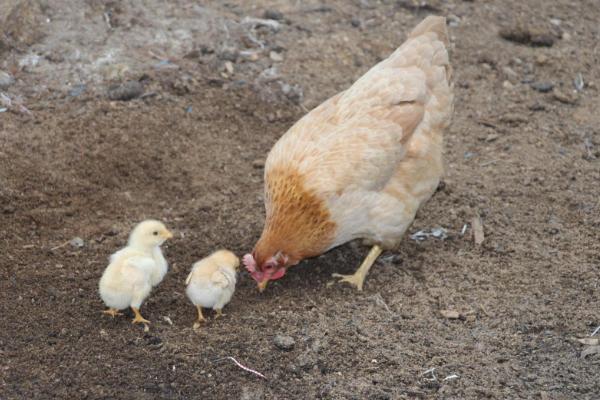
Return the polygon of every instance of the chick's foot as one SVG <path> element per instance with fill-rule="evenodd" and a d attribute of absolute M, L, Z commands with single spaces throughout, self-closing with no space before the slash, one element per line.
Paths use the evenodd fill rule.
<path fill-rule="evenodd" d="M 132 323 L 139 323 L 150 324 L 150 321 L 147 320 L 140 314 L 139 309 L 132 307 L 131 308 L 135 315 L 135 317 L 132 321 Z"/>
<path fill-rule="evenodd" d="M 123 315 L 124 314 L 120 312 L 116 309 L 114 308 L 110 308 L 101 312 L 104 314 L 112 316 L 114 318 L 117 316 Z"/>

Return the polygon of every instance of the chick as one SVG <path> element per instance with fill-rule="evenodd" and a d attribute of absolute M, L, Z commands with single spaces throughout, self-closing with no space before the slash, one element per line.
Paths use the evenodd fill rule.
<path fill-rule="evenodd" d="M 219 250 L 194 264 L 191 271 L 186 280 L 186 293 L 191 302 L 196 306 L 198 313 L 198 319 L 195 325 L 206 320 L 202 313 L 202 307 L 211 308 L 216 311 L 216 318 L 222 316 L 222 309 L 230 300 L 234 292 L 237 279 L 236 275 L 240 262 L 237 256 L 228 250 Z"/>
<path fill-rule="evenodd" d="M 103 312 L 111 316 L 122 315 L 117 311 L 130 307 L 136 316 L 131 323 L 149 323 L 149 321 L 143 318 L 139 311 L 140 306 L 150 293 L 152 288 L 160 283 L 166 274 L 168 265 L 159 247 L 168 239 L 173 237 L 172 233 L 167 229 L 163 223 L 155 220 L 147 220 L 138 224 L 129 235 L 128 246 L 111 255 L 109 264 L 103 274 L 99 284 L 100 297 L 109 308 Z"/>

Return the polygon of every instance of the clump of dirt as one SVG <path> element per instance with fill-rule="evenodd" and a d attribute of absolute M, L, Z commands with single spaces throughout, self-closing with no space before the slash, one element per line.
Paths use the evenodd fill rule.
<path fill-rule="evenodd" d="M 596 308 L 600 254 L 600 132 L 596 33 L 600 10 L 590 2 L 547 1 L 487 3 L 460 1 L 407 3 L 382 1 L 282 2 L 146 2 L 142 5 L 110 1 L 44 2 L 10 0 L 0 4 L 1 39 L 0 69 L 15 80 L 6 80 L 0 111 L 0 337 L 0 398 L 240 398 L 245 399 L 550 398 L 555 399 L 594 398 L 598 390 L 596 366 L 599 356 L 587 341 L 573 340 L 590 335 L 600 324 Z M 241 254 L 250 250 L 260 234 L 263 219 L 262 180 L 265 155 L 281 134 L 308 110 L 346 87 L 401 44 L 409 30 L 431 11 L 448 16 L 456 92 L 455 118 L 446 136 L 447 175 L 443 186 L 420 213 L 398 250 L 381 256 L 361 293 L 330 282 L 331 272 L 350 273 L 368 251 L 356 242 L 302 263 L 260 295 L 245 272 L 223 319 L 211 320 L 199 332 L 192 328 L 196 312 L 185 297 L 183 283 L 193 262 L 222 246 Z M 131 315 L 112 319 L 104 315 L 96 286 L 110 254 L 122 246 L 135 223 L 149 217 L 162 219 L 178 236 L 165 247 L 170 273 L 143 306 L 143 315 L 152 321 L 149 331 L 130 323 Z M 553 33 L 553 47 L 522 46 L 499 36 L 501 27 L 515 25 L 543 26 Z M 19 14 L 22 21 L 46 21 L 29 41 L 25 27 L 5 43 Z M 137 95 L 109 97 L 109 89 L 135 85 Z M 227 356 L 265 375 L 267 380 L 239 368 Z M 475 244 L 471 221 L 482 226 Z"/>

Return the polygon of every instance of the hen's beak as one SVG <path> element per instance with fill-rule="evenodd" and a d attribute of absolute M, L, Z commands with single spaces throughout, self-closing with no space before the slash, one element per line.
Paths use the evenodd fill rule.
<path fill-rule="evenodd" d="M 263 280 L 265 281 L 259 282 L 257 286 L 260 293 L 261 293 L 266 289 L 268 282 L 268 280 Z"/>
<path fill-rule="evenodd" d="M 169 239 L 173 238 L 173 233 L 167 230 L 166 231 L 162 233 L 164 234 L 163 235 L 164 239 Z"/>

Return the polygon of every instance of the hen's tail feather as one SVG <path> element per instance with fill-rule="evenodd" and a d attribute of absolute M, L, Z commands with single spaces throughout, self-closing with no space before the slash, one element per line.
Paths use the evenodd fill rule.
<path fill-rule="evenodd" d="M 449 44 L 448 33 L 446 26 L 446 18 L 439 16 L 428 16 L 418 25 L 413 29 L 408 38 L 414 38 L 430 32 L 436 33 L 438 39 L 443 42 L 447 48 Z"/>
<path fill-rule="evenodd" d="M 435 34 L 437 40 L 439 40 L 443 45 L 444 49 L 442 52 L 438 52 L 439 58 L 432 60 L 435 65 L 443 65 L 446 73 L 446 78 L 449 82 L 452 78 L 452 69 L 448 59 L 449 36 L 446 25 L 446 18 L 439 16 L 427 16 L 420 24 L 415 27 L 406 40 L 414 39 L 427 34 L 431 33 Z"/>

